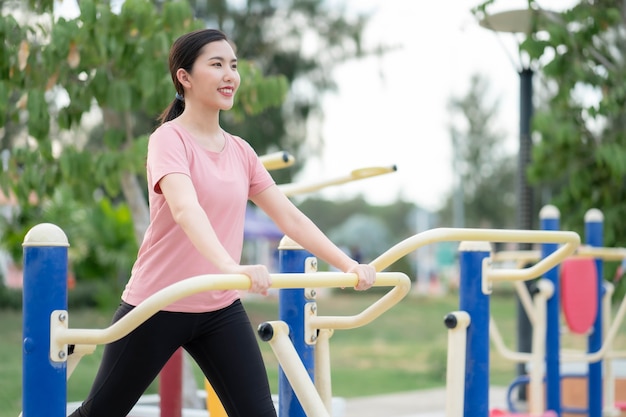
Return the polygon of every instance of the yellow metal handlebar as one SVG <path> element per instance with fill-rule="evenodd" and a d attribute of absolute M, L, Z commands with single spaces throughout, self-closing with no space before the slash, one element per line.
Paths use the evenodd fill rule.
<path fill-rule="evenodd" d="M 369 167 L 353 170 L 347 175 L 331 179 L 323 180 L 306 184 L 300 184 L 296 183 L 284 184 L 278 186 L 285 195 L 290 196 L 312 192 L 319 190 L 328 186 L 337 185 L 366 178 L 394 172 L 398 169 L 394 164 L 393 166 Z"/>
<path fill-rule="evenodd" d="M 264 155 L 259 157 L 262 163 L 267 170 L 275 170 L 285 168 L 290 166 L 294 164 L 295 159 L 292 155 L 285 151 L 282 151 Z"/>
<path fill-rule="evenodd" d="M 617 248 L 603 247 L 596 247 L 585 245 L 580 245 L 572 256 L 575 257 L 589 257 L 606 261 L 621 261 L 626 259 L 626 248 L 616 247 Z M 499 262 L 512 261 L 524 263 L 537 262 L 541 257 L 541 253 L 537 250 L 530 250 L 526 251 L 504 251 L 496 252 L 493 257 L 494 262 Z"/>
<path fill-rule="evenodd" d="M 247 290 L 250 286 L 250 278 L 245 275 L 221 274 L 211 274 L 188 278 L 165 288 L 152 295 L 115 323 L 104 329 L 70 329 L 62 327 L 53 327 L 51 333 L 51 343 L 60 346 L 67 344 L 88 344 L 93 345 L 109 343 L 120 339 L 128 334 L 146 320 L 164 307 L 180 299 L 203 291 L 232 289 Z M 271 274 L 272 283 L 271 288 L 340 287 L 354 287 L 358 281 L 357 275 L 352 273 L 328 272 L 307 273 Z M 364 323 L 370 322 L 377 317 L 407 294 L 410 288 L 410 280 L 404 273 L 378 273 L 374 286 L 396 286 L 375 303 L 360 314 L 346 319 L 351 322 L 360 321 Z"/>
<path fill-rule="evenodd" d="M 448 241 L 518 242 L 531 243 L 548 243 L 563 244 L 557 250 L 531 267 L 522 269 L 489 269 L 485 272 L 490 280 L 495 281 L 528 280 L 542 275 L 576 251 L 580 243 L 580 238 L 577 233 L 568 231 L 541 231 L 494 229 L 448 228 L 436 228 L 419 233 L 400 242 L 371 262 L 378 272 L 383 270 L 405 255 L 423 246 L 434 243 Z"/>
<path fill-rule="evenodd" d="M 576 250 L 581 239 L 575 232 L 478 229 L 462 229 L 440 228 L 420 233 L 404 240 L 391 248 L 370 263 L 380 272 L 400 258 L 424 245 L 444 241 L 479 241 L 502 242 L 553 243 L 563 244 L 556 251 L 532 267 L 524 269 L 488 269 L 484 272 L 490 280 L 515 280 L 530 279 L 541 275 L 556 265 Z M 177 300 L 203 291 L 232 289 L 247 290 L 250 286 L 250 279 L 245 275 L 212 274 L 192 277 L 172 285 L 152 295 L 117 322 L 105 329 L 70 329 L 60 326 L 52 326 L 51 343 L 57 347 L 67 344 L 98 344 L 109 343 L 122 338 L 159 310 Z M 410 289 L 410 280 L 404 273 L 378 272 L 375 286 L 391 286 L 395 287 L 361 313 L 354 316 L 342 317 L 311 317 L 311 326 L 318 328 L 329 328 L 344 329 L 357 327 L 369 323 L 404 297 Z M 272 283 L 271 288 L 342 287 L 354 287 L 359 279 L 355 273 L 326 272 L 309 273 L 271 274 Z"/>

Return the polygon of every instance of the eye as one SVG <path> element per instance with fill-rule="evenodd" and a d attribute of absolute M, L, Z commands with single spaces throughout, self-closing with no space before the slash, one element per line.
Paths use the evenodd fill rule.
<path fill-rule="evenodd" d="M 231 67 L 233 70 L 237 70 L 238 67 L 236 63 L 235 63 L 231 65 Z"/>
<path fill-rule="evenodd" d="M 218 67 L 221 67 L 222 65 L 220 62 L 216 62 L 211 65 Z"/>

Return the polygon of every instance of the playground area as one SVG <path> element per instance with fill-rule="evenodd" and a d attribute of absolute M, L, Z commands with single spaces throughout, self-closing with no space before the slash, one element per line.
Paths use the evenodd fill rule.
<path fill-rule="evenodd" d="M 272 287 L 277 293 L 278 317 L 252 318 L 262 344 L 275 360 L 266 360 L 268 367 L 277 368 L 278 384 L 274 402 L 280 417 L 396 417 L 441 416 L 452 417 L 561 416 L 618 417 L 626 410 L 624 361 L 626 350 L 616 345 L 626 311 L 626 302 L 612 304 L 613 285 L 603 280 L 603 264 L 626 260 L 626 248 L 603 248 L 603 214 L 598 209 L 590 209 L 585 216 L 585 235 L 560 230 L 558 208 L 548 205 L 540 211 L 541 230 L 437 228 L 420 232 L 393 245 L 370 263 L 377 270 L 376 289 L 358 311 L 347 311 L 338 303 L 325 304 L 321 290 L 349 291 L 356 283 L 356 274 L 317 271 L 317 259 L 285 235 L 278 245 L 278 273 L 272 274 Z M 68 238 L 55 224 L 43 223 L 31 228 L 24 240 L 22 417 L 63 417 L 80 403 L 67 402 L 67 382 L 83 357 L 91 355 L 98 346 L 121 339 L 162 308 L 179 299 L 203 291 L 226 289 L 248 290 L 251 281 L 244 275 L 205 275 L 190 277 L 158 291 L 114 324 L 104 328 L 74 328 L 69 326 L 68 295 Z M 458 242 L 459 277 L 455 303 L 440 314 L 436 332 L 448 345 L 440 349 L 443 388 L 395 393 L 380 384 L 380 392 L 346 399 L 332 391 L 331 340 L 335 333 L 369 327 L 371 339 L 362 339 L 364 352 L 376 338 L 376 326 L 382 326 L 386 313 L 402 306 L 412 289 L 412 280 L 404 273 L 387 270 L 397 261 L 423 247 L 442 242 Z M 194 410 L 183 407 L 183 353 L 180 348 L 159 375 L 159 393 L 144 396 L 128 416 L 133 417 L 228 417 L 208 380 L 198 392 L 202 405 Z M 516 351 L 510 337 L 512 323 L 503 323 L 491 304 L 502 285 L 515 292 L 532 326 L 530 351 Z M 284 186 L 283 191 L 288 195 L 395 171 L 395 167 L 375 167 L 353 171 L 345 177 L 303 186 Z M 523 364 L 527 373 L 516 376 L 508 386 L 493 383 L 491 365 L 497 355 L 510 365 Z M 495 242 L 513 245 L 530 244 L 531 250 L 494 251 Z M 571 336 L 579 338 L 574 350 L 568 344 Z M 279 163 L 288 163 L 290 159 L 278 154 Z M 415 362 L 437 361 L 435 355 Z M 523 386 L 526 398 L 518 396 Z M 424 329 L 405 329 L 416 333 Z"/>
<path fill-rule="evenodd" d="M 377 398 L 380 404 L 415 401 L 413 412 L 399 410 L 397 415 L 496 416 L 519 415 L 545 416 L 575 414 L 619 416 L 625 407 L 616 389 L 621 383 L 621 371 L 617 372 L 617 360 L 626 358 L 626 353 L 613 345 L 626 313 L 626 303 L 621 302 L 614 313 L 610 301 L 613 289 L 600 278 L 603 262 L 620 261 L 626 257 L 625 248 L 602 248 L 602 213 L 591 209 L 585 219 L 587 233 L 585 246 L 576 233 L 558 230 L 559 212 L 554 206 L 545 206 L 541 213 L 542 230 L 435 229 L 417 234 L 395 245 L 372 262 L 378 271 L 383 271 L 401 257 L 422 246 L 442 241 L 460 241 L 459 308 L 441 318 L 447 329 L 448 345 L 443 410 L 418 411 L 421 400 L 411 400 L 411 394 Z M 315 288 L 354 287 L 355 277 L 351 274 L 317 272 L 315 259 L 287 238 L 280 242 L 281 272 L 273 276 L 273 288 L 279 289 L 279 319 L 259 324 L 259 337 L 270 345 L 280 365 L 278 408 L 280 416 L 333 416 L 350 415 L 360 402 L 336 403 L 331 389 L 330 342 L 333 332 L 369 325 L 404 299 L 412 287 L 409 278 L 402 273 L 378 272 L 376 286 L 392 288 L 360 313 L 349 316 L 322 316 L 317 307 Z M 66 380 L 82 355 L 89 353 L 97 345 L 119 339 L 160 308 L 178 298 L 200 291 L 223 288 L 246 289 L 250 281 L 244 276 L 204 276 L 192 277 L 156 294 L 123 319 L 106 329 L 70 329 L 67 324 L 68 311 L 57 306 L 60 300 L 51 300 L 49 284 L 66 286 L 66 237 L 56 226 L 44 224 L 35 227 L 25 238 L 24 405 L 36 407 L 42 392 L 47 393 L 46 408 L 49 417 L 65 414 Z M 490 310 L 490 297 L 497 284 L 514 283 L 532 325 L 532 352 L 516 352 L 504 343 Z M 492 351 L 514 362 L 526 364 L 528 375 L 520 376 L 499 400 L 492 392 L 489 368 Z M 564 404 L 566 379 L 585 379 L 588 402 L 582 408 Z M 493 252 L 491 242 L 528 242 L 538 247 L 540 251 Z M 561 333 L 577 333 L 588 339 L 588 349 L 573 351 L 561 346 Z M 528 403 L 518 410 L 513 390 L 522 384 L 528 388 Z M 35 347 L 43 329 L 50 342 L 49 348 L 37 357 Z M 212 402 L 208 385 L 208 409 L 211 416 L 220 416 L 219 403 Z M 170 396 L 181 396 L 180 388 L 161 393 L 160 404 Z M 533 289 L 525 293 L 519 282 L 535 280 Z M 43 316 L 51 319 L 28 324 L 28 319 Z M 568 364 L 583 364 L 582 370 L 572 372 Z M 77 345 L 73 355 L 67 355 L 69 343 Z M 24 417 L 40 415 L 25 409 Z M 361 400 L 361 407 L 368 408 L 367 400 Z M 434 401 L 438 396 L 432 393 L 427 397 Z M 44 259 L 34 263 L 29 259 Z"/>

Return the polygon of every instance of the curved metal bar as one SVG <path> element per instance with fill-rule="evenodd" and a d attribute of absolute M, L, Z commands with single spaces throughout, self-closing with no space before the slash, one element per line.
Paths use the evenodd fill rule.
<path fill-rule="evenodd" d="M 121 319 L 107 328 L 103 329 L 69 329 L 62 327 L 53 327 L 51 337 L 51 344 L 105 344 L 121 339 L 146 320 L 164 307 L 179 299 L 202 291 L 232 289 L 247 290 L 250 286 L 250 279 L 245 275 L 221 274 L 204 275 L 188 278 L 163 289 L 152 295 Z M 352 273 L 326 272 L 311 273 L 271 274 L 272 282 L 271 288 L 340 287 L 356 286 L 358 280 L 357 275 Z M 374 286 L 396 286 L 391 291 L 354 318 L 346 318 L 350 321 L 360 320 L 365 324 L 380 316 L 390 305 L 389 298 L 398 301 L 410 290 L 410 280 L 404 273 L 378 273 Z"/>
<path fill-rule="evenodd" d="M 395 276 L 388 278 L 394 282 L 384 286 L 393 286 L 395 287 L 359 314 L 351 316 L 316 316 L 310 317 L 306 322 L 311 329 L 353 329 L 368 324 L 377 318 L 396 304 L 408 294 L 411 286 L 410 280 L 405 274 L 399 273 L 389 273 Z M 376 283 L 378 285 L 378 276 L 386 273 L 378 273 Z"/>
<path fill-rule="evenodd" d="M 577 256 L 591 257 L 596 259 L 600 259 L 604 261 L 621 261 L 626 258 L 626 248 L 617 248 L 599 247 L 595 247 L 584 245 L 579 248 L 576 252 Z"/>
<path fill-rule="evenodd" d="M 278 186 L 285 195 L 292 196 L 316 191 L 328 186 L 337 185 L 357 180 L 394 172 L 397 170 L 396 165 L 392 166 L 374 167 L 369 167 L 353 170 L 347 175 L 340 177 L 320 181 L 307 184 L 300 184 L 296 183 L 284 184 Z"/>
<path fill-rule="evenodd" d="M 612 353 L 612 347 L 623 321 L 626 316 L 626 296 L 622 301 L 607 332 L 601 347 L 599 350 L 591 353 L 585 353 L 563 352 L 561 355 L 561 361 L 568 362 L 585 362 L 592 363 L 600 361 L 608 355 L 611 357 L 617 357 L 613 351 Z"/>
<path fill-rule="evenodd" d="M 580 245 L 572 256 L 575 257 L 591 257 L 596 259 L 600 259 L 604 261 L 621 261 L 626 258 L 626 248 L 593 247 L 586 245 Z M 536 262 L 540 260 L 541 256 L 540 251 L 534 250 L 530 250 L 526 251 L 500 251 L 493 254 L 493 262 L 500 262 L 511 261 L 522 262 Z"/>
<path fill-rule="evenodd" d="M 577 233 L 566 231 L 542 231 L 495 229 L 435 228 L 412 236 L 397 244 L 370 263 L 379 271 L 384 269 L 403 256 L 425 245 L 445 241 L 476 241 L 499 242 L 550 243 L 556 243 L 563 244 L 555 252 L 531 267 L 519 269 L 495 269 L 489 268 L 485 271 L 486 277 L 492 281 L 504 281 L 527 280 L 540 276 L 547 271 L 551 269 L 576 250 L 580 243 L 580 238 Z"/>

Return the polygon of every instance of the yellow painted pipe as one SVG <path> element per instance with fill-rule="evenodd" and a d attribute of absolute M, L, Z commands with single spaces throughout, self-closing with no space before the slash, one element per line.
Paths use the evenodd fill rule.
<path fill-rule="evenodd" d="M 249 290 L 250 280 L 248 276 L 241 274 L 208 274 L 188 278 L 171 285 L 159 291 L 146 299 L 121 319 L 105 329 L 70 329 L 57 324 L 58 320 L 52 320 L 51 333 L 51 348 L 63 350 L 63 344 L 105 344 L 121 339 L 162 308 L 177 300 L 203 291 L 227 289 Z M 294 273 L 270 274 L 272 281 L 271 288 L 303 288 L 307 287 L 324 288 L 355 287 L 358 281 L 358 276 L 354 273 L 328 272 L 315 272 L 313 273 Z M 396 272 L 378 272 L 374 286 L 395 286 L 387 295 L 396 294 L 400 290 L 406 292 L 410 287 L 410 280 L 405 274 Z M 344 318 L 356 326 L 355 317 L 367 324 L 382 313 L 376 303 L 357 316 Z M 56 310 L 51 313 L 53 317 L 62 313 L 66 316 L 67 312 Z"/>
<path fill-rule="evenodd" d="M 313 192 L 329 186 L 336 185 L 385 174 L 395 172 L 398 168 L 394 165 L 392 166 L 381 166 L 360 168 L 352 171 L 347 175 L 335 178 L 323 180 L 306 184 L 292 183 L 279 185 L 279 187 L 287 196 L 291 196 Z"/>
<path fill-rule="evenodd" d="M 285 151 L 282 151 L 273 153 L 260 156 L 259 158 L 267 170 L 276 170 L 288 167 L 294 164 L 295 159 L 292 155 Z"/>

